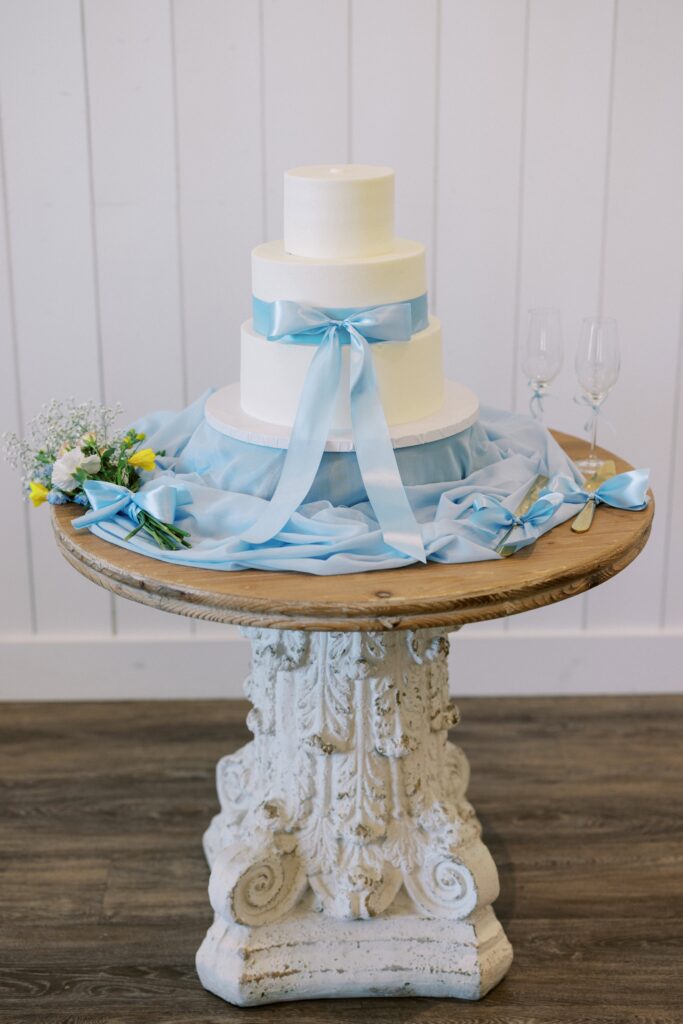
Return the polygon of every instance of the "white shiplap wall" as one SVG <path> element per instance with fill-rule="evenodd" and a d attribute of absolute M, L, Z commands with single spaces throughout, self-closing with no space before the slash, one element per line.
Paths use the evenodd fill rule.
<path fill-rule="evenodd" d="M 583 416 L 573 403 L 572 353 L 581 317 L 599 309 L 619 319 L 623 349 L 623 376 L 608 406 L 618 434 L 604 438 L 637 465 L 651 465 L 659 505 L 652 541 L 631 570 L 587 596 L 509 621 L 472 627 L 457 646 L 461 688 L 477 692 L 538 689 L 532 671 L 542 657 L 558 667 L 542 685 L 558 691 L 679 686 L 683 642 L 683 358 L 683 4 L 675 0 L 137 0 L 0 0 L 0 427 L 19 429 L 46 399 L 70 395 L 123 401 L 131 418 L 155 407 L 177 407 L 206 387 L 238 376 L 238 328 L 249 307 L 249 248 L 281 233 L 282 171 L 292 164 L 350 160 L 390 163 L 396 170 L 398 232 L 428 244 L 432 299 L 443 321 L 446 367 L 491 403 L 522 408 L 527 394 L 516 363 L 529 305 L 558 305 L 562 310 L 569 358 L 548 410 L 551 424 L 578 433 Z M 0 696 L 120 696 L 236 692 L 245 651 L 226 629 L 177 619 L 114 599 L 79 578 L 56 554 L 45 513 L 25 509 L 9 468 L 0 464 L 4 536 L 0 593 Z M 505 681 L 485 675 L 493 641 L 509 672 Z M 234 668 L 226 684 L 219 671 L 227 658 Z"/>

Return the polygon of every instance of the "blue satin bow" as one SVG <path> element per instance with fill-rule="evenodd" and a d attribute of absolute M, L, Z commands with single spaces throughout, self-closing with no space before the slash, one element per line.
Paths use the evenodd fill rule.
<path fill-rule="evenodd" d="M 599 417 L 600 421 L 610 429 L 613 433 L 617 433 L 613 423 L 605 416 L 602 403 L 595 403 L 591 398 L 584 394 L 576 394 L 573 399 L 576 404 L 583 406 L 591 410 L 593 416 Z M 592 427 L 592 417 L 591 415 L 584 425 L 584 431 L 590 434 Z"/>
<path fill-rule="evenodd" d="M 83 488 L 91 506 L 90 510 L 71 522 L 76 529 L 86 528 L 105 520 L 112 520 L 119 514 L 125 514 L 134 524 L 138 523 L 138 510 L 143 510 L 154 516 L 163 523 L 174 523 L 178 508 L 192 503 L 193 499 L 188 489 L 182 485 L 170 484 L 163 478 L 147 482 L 139 491 L 135 492 L 124 486 L 109 482 L 97 480 L 86 481 Z"/>
<path fill-rule="evenodd" d="M 467 529 L 475 535 L 476 540 L 487 546 L 495 547 L 502 531 L 508 531 L 509 536 L 505 536 L 505 547 L 515 551 L 534 542 L 540 534 L 540 527 L 548 520 L 562 504 L 563 498 L 560 493 L 543 492 L 524 514 L 518 515 L 511 511 L 499 500 L 493 496 L 475 495 L 472 504 L 472 512 L 467 519 Z"/>
<path fill-rule="evenodd" d="M 618 509 L 635 511 L 644 509 L 648 503 L 649 469 L 636 469 L 610 477 L 593 492 L 582 489 L 571 477 L 561 475 L 554 477 L 549 483 L 547 490 L 560 493 L 564 501 L 582 505 L 591 500 L 597 504 L 605 504 Z"/>
<path fill-rule="evenodd" d="M 352 427 L 356 457 L 367 495 L 387 544 L 410 557 L 425 562 L 426 557 L 420 528 L 415 518 L 402 483 L 378 392 L 376 377 L 369 343 L 388 341 L 409 341 L 415 329 L 412 302 L 393 303 L 351 312 L 339 320 L 324 310 L 283 300 L 270 303 L 269 340 L 290 343 L 317 342 L 317 349 L 307 372 L 280 479 L 269 505 L 253 524 L 241 534 L 241 539 L 251 543 L 264 543 L 279 533 L 305 498 L 313 483 L 321 461 L 330 428 L 341 375 L 343 344 L 350 344 L 350 402 Z"/>

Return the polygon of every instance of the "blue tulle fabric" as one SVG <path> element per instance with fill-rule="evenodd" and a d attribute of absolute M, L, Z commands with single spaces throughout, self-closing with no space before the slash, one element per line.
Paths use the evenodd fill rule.
<path fill-rule="evenodd" d="M 191 534 L 192 548 L 163 552 L 141 532 L 128 540 L 132 521 L 123 511 L 87 527 L 107 541 L 164 561 L 217 570 L 263 569 L 329 575 L 395 568 L 415 561 L 386 545 L 364 490 L 354 453 L 325 453 L 309 495 L 278 535 L 264 544 L 249 544 L 238 537 L 258 517 L 275 490 L 286 454 L 282 450 L 246 443 L 220 434 L 205 421 L 203 412 L 208 393 L 180 412 L 155 412 L 134 423 L 135 429 L 146 434 L 145 446 L 166 452 L 155 471 L 144 474 L 146 491 L 167 484 L 182 490 L 174 520 Z M 450 563 L 498 559 L 495 547 L 502 539 L 520 546 L 576 514 L 581 506 L 575 496 L 580 490 L 581 475 L 545 428 L 528 416 L 483 407 L 478 423 L 452 437 L 396 450 L 396 458 L 410 504 L 421 529 L 428 561 Z M 529 522 L 515 524 L 511 516 L 539 475 L 563 480 L 567 498 L 545 506 Z"/>

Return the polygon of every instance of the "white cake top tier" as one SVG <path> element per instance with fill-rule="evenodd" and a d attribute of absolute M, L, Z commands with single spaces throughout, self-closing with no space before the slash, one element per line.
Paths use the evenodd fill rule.
<path fill-rule="evenodd" d="M 327 259 L 376 256 L 390 251 L 394 241 L 394 171 L 387 167 L 355 164 L 342 165 L 317 165 L 294 168 L 285 173 L 284 198 L 284 248 L 289 253 L 306 258 Z"/>

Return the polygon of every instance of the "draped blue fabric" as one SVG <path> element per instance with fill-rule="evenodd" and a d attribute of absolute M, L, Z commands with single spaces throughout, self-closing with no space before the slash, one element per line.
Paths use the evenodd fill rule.
<path fill-rule="evenodd" d="M 145 445 L 167 453 L 153 473 L 147 473 L 136 500 L 161 486 L 177 490 L 173 510 L 175 522 L 190 531 L 191 549 L 163 551 L 141 533 L 125 542 L 131 527 L 128 495 L 119 510 L 99 503 L 96 516 L 86 526 L 103 539 L 157 559 L 218 570 L 257 568 L 329 575 L 400 567 L 417 561 L 387 545 L 368 498 L 354 452 L 324 453 L 312 485 L 300 506 L 274 538 L 262 544 L 249 543 L 239 537 L 270 501 L 281 474 L 285 451 L 253 445 L 219 434 L 203 418 L 206 394 L 181 412 L 154 412 L 135 423 L 135 429 L 146 434 Z M 477 423 L 456 436 L 395 451 L 398 468 L 429 561 L 451 563 L 500 558 L 494 549 L 503 539 L 517 548 L 576 514 L 582 506 L 582 481 L 576 469 L 545 428 L 530 417 L 484 408 Z M 551 501 L 539 501 L 522 518 L 513 514 L 539 475 L 546 476 L 555 487 Z M 620 492 L 625 500 L 643 500 L 641 479 L 637 489 Z"/>
<path fill-rule="evenodd" d="M 264 543 L 276 536 L 290 519 L 312 486 L 324 451 L 340 384 L 342 362 L 341 349 L 344 344 L 350 345 L 350 409 L 355 451 L 364 486 L 386 542 L 399 553 L 424 562 L 426 558 L 421 532 L 402 484 L 380 398 L 370 346 L 384 341 L 407 342 L 422 324 L 413 317 L 426 316 L 426 299 L 416 307 L 409 301 L 391 303 L 368 308 L 332 312 L 293 301 L 279 300 L 264 305 L 257 311 L 268 340 L 284 344 L 316 343 L 317 347 L 305 378 L 281 476 L 270 503 L 241 534 L 241 539 L 251 543 Z"/>

